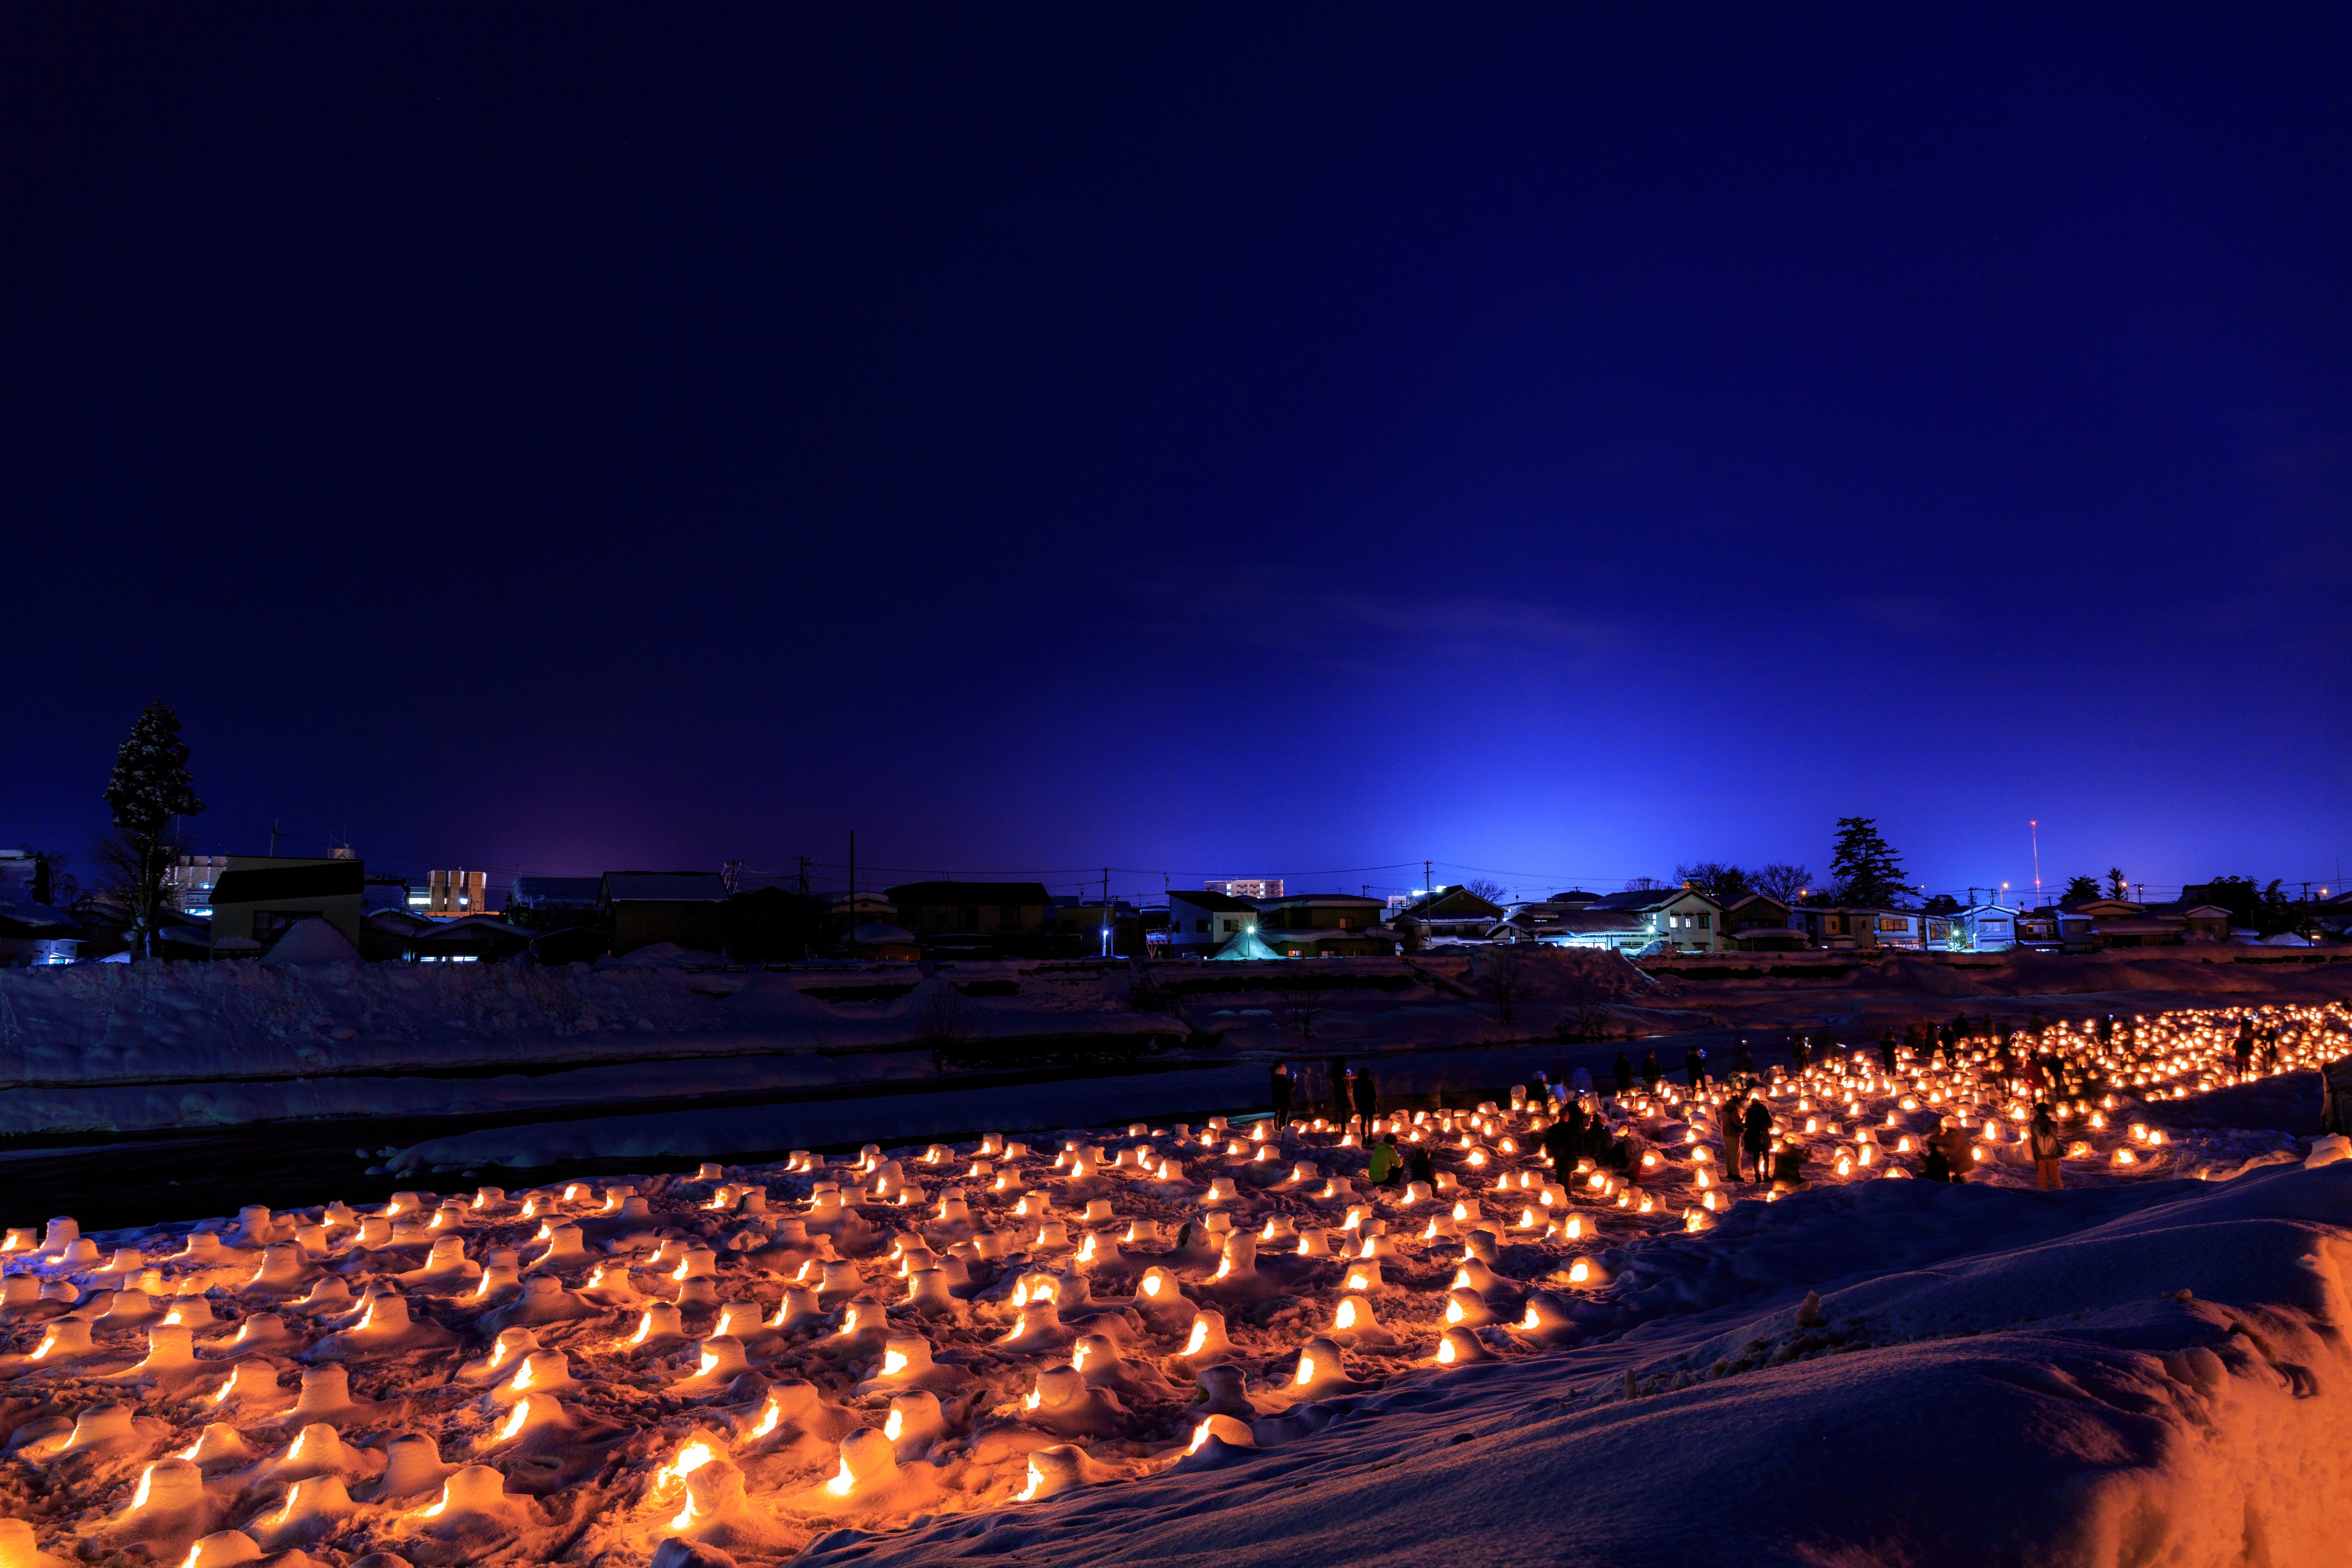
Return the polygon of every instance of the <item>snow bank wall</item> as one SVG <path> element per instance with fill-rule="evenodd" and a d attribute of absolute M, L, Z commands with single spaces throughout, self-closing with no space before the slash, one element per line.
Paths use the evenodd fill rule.
<path fill-rule="evenodd" d="M 704 975 L 677 969 L 373 964 L 274 965 L 236 961 L 0 970 L 0 1086 L 79 1085 L 568 1062 L 694 1050 L 856 1049 L 909 1044 L 924 1034 L 916 994 L 841 1009 L 804 994 L 782 974 Z M 1097 985 L 963 1003 L 964 1026 L 980 1038 L 1071 1032 L 1146 1032 L 1173 1026 L 1128 1011 L 1123 993 Z"/>

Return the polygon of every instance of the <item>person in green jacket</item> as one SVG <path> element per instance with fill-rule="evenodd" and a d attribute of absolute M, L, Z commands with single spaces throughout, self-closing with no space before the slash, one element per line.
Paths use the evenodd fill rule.
<path fill-rule="evenodd" d="M 1388 1186 L 1395 1184 L 1402 1172 L 1402 1159 L 1395 1144 L 1395 1133 L 1391 1131 L 1383 1134 L 1380 1142 L 1373 1147 L 1370 1155 L 1368 1177 L 1373 1186 Z"/>

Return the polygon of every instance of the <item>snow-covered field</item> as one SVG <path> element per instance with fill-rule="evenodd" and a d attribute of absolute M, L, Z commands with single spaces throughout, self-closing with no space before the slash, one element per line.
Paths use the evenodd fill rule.
<path fill-rule="evenodd" d="M 79 1238 L 69 1220 L 9 1233 L 0 1255 L 0 1568 L 58 1561 L 359 1564 L 739 1563 L 2280 1563 L 2330 1560 L 2347 1523 L 2352 1145 L 2231 1124 L 2294 1072 L 2341 1052 L 2352 1016 L 2339 1005 L 2272 1008 L 2284 1048 L 2239 1082 L 2221 1013 L 2166 1013 L 2103 1047 L 2088 1032 L 2055 1031 L 2043 1044 L 2072 1067 L 2066 1193 L 2035 1193 L 2017 1133 L 2020 1082 L 1979 1050 L 1958 1064 L 1843 1056 L 1766 1086 L 1777 1142 L 1808 1157 L 1801 1188 L 1726 1182 L 1722 1094 L 1646 1089 L 1604 1102 L 1626 1161 L 1561 1171 L 1545 1162 L 1539 1106 L 1400 1114 L 1386 1126 L 1436 1159 L 1435 1188 L 1369 1189 L 1360 1142 L 1334 1128 L 1133 1126 L 625 1181 L 308 1209 Z M 1949 1116 L 1968 1138 L 1967 1184 L 1922 1181 L 1916 1143 Z"/>

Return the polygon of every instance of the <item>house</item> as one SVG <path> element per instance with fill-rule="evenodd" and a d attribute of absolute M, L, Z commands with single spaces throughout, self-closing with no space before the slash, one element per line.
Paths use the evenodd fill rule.
<path fill-rule="evenodd" d="M 2148 905 L 2117 898 L 2095 897 L 2063 900 L 2056 906 L 2056 916 L 2070 928 L 2075 922 L 2088 921 L 2090 942 L 2097 948 L 2179 945 L 2185 939 L 2188 928 L 2185 920 L 2175 914 L 2158 912 Z M 2228 910 L 2219 910 L 2219 934 L 2227 934 Z M 2061 949 L 2071 950 L 2062 931 Z"/>
<path fill-rule="evenodd" d="M 1728 945 L 1720 942 L 1722 906 L 1709 896 L 1686 885 L 1669 889 L 1632 889 L 1598 898 L 1586 907 L 1590 910 L 1633 914 L 1643 918 L 1650 942 L 1666 943 L 1673 952 L 1701 952 L 1725 951 Z"/>
<path fill-rule="evenodd" d="M 1381 923 L 1386 908 L 1384 900 L 1337 892 L 1294 894 L 1261 901 L 1258 910 L 1258 934 L 1268 946 L 1288 957 L 1394 955 L 1400 943 L 1396 931 Z"/>
<path fill-rule="evenodd" d="M 2142 915 L 2135 917 L 2111 917 L 2093 921 L 2091 935 L 2097 949 L 2182 945 L 2186 939 L 2186 927 L 2179 921 Z"/>
<path fill-rule="evenodd" d="M 1915 930 L 1900 912 L 1869 906 L 1797 906 L 1789 912 L 1791 927 L 1802 931 L 1815 946 L 1835 950 L 1872 949 L 1905 945 L 1900 939 Z M 1883 919 L 1892 921 L 1885 933 L 1896 941 L 1882 942 L 1879 922 Z"/>
<path fill-rule="evenodd" d="M 1740 932 L 1753 929 L 1785 930 L 1790 927 L 1790 905 L 1764 892 L 1750 892 L 1724 905 L 1721 925 L 1724 931 L 1735 937 Z"/>
<path fill-rule="evenodd" d="M 1883 950 L 1924 951 L 1927 944 L 1927 916 L 1916 911 L 1895 910 L 1876 910 L 1868 912 L 1870 944 Z M 1948 938 L 1949 918 L 1939 916 L 1936 920 L 1941 922 Z"/>
<path fill-rule="evenodd" d="M 1437 889 L 1393 913 L 1393 927 L 1423 941 L 1441 939 L 1483 941 L 1506 913 L 1502 907 L 1458 885 Z"/>
<path fill-rule="evenodd" d="M 603 879 L 594 877 L 517 876 L 507 900 L 508 913 L 520 910 L 586 912 L 601 909 Z"/>
<path fill-rule="evenodd" d="M 436 929 L 439 923 L 404 909 L 370 909 L 363 910 L 360 941 L 356 945 L 362 958 L 370 962 L 406 960 L 410 955 L 410 942 L 423 932 Z"/>
<path fill-rule="evenodd" d="M 1263 900 L 1257 905 L 1260 928 L 1299 931 L 1327 930 L 1363 931 L 1381 926 L 1385 910 L 1384 900 L 1336 892 L 1317 894 L 1303 893 Z"/>
<path fill-rule="evenodd" d="M 978 882 L 944 879 L 899 885 L 885 889 L 898 925 L 924 939 L 938 934 L 1042 933 L 1049 930 L 1056 903 L 1041 882 Z"/>
<path fill-rule="evenodd" d="M 480 914 L 433 921 L 429 929 L 411 937 L 407 955 L 415 963 L 500 962 L 529 952 L 535 932 L 487 916 Z"/>
<path fill-rule="evenodd" d="M 717 952 L 724 947 L 724 907 L 728 895 L 723 879 L 715 872 L 606 872 L 601 879 L 599 904 L 608 918 L 612 932 L 611 951 L 615 956 L 666 942 L 686 950 Z"/>
<path fill-rule="evenodd" d="M 2095 950 L 2097 943 L 2092 915 L 2051 905 L 2020 912 L 2017 921 L 2017 945 L 2035 951 L 2048 952 L 2088 952 Z"/>
<path fill-rule="evenodd" d="M 1995 903 L 1971 905 L 1951 915 L 1947 945 L 1951 951 L 1996 952 L 2008 951 L 2017 943 L 2016 922 L 2020 910 Z"/>
<path fill-rule="evenodd" d="M 2310 916 L 2322 933 L 2340 940 L 2352 935 L 2352 890 L 2322 897 L 2310 906 Z M 2199 910 L 2211 910 L 2216 906 L 2200 905 Z M 2226 935 L 2226 910 L 2224 916 L 2223 934 Z"/>
<path fill-rule="evenodd" d="M 1170 956 L 1202 958 L 1217 952 L 1235 935 L 1246 930 L 1255 930 L 1258 922 L 1258 907 L 1246 899 L 1206 889 L 1199 890 L 1172 889 L 1169 893 L 1166 950 Z"/>
<path fill-rule="evenodd" d="M 200 917 L 209 917 L 211 892 L 220 874 L 227 868 L 226 855 L 183 855 L 166 871 L 168 893 L 173 907 L 182 912 Z"/>
<path fill-rule="evenodd" d="M 2175 922 L 2179 926 L 2184 942 L 2225 941 L 2229 934 L 2231 912 L 2226 907 L 2189 899 L 2170 902 L 2149 904 L 2144 910 L 2145 918 Z"/>
<path fill-rule="evenodd" d="M 82 933 L 71 917 L 36 896 L 48 890 L 38 858 L 17 851 L 0 851 L 0 967 L 40 966 L 73 963 L 79 955 Z"/>
<path fill-rule="evenodd" d="M 898 905 L 878 892 L 841 890 L 822 895 L 824 929 L 831 939 L 845 939 L 859 926 L 873 924 L 899 925 Z"/>
<path fill-rule="evenodd" d="M 1040 882 L 982 882 L 943 879 L 895 886 L 885 890 L 896 912 L 894 922 L 919 939 L 929 957 L 1038 957 L 1099 952 L 1098 917 L 1087 933 L 1059 931 L 1056 902 Z M 1140 951 L 1139 920 L 1132 921 L 1137 950 Z"/>
<path fill-rule="evenodd" d="M 217 955 L 267 952 L 298 922 L 316 918 L 329 924 L 355 952 L 361 947 L 365 885 L 364 862 L 352 857 L 322 858 L 229 856 L 212 886 L 210 899 L 212 951 Z"/>
<path fill-rule="evenodd" d="M 1649 920 L 1642 914 L 1622 910 L 1594 910 L 1585 906 L 1549 904 L 1525 906 L 1494 927 L 1491 941 L 1527 941 L 1555 947 L 1606 950 L 1631 953 L 1638 952 L 1656 940 Z"/>

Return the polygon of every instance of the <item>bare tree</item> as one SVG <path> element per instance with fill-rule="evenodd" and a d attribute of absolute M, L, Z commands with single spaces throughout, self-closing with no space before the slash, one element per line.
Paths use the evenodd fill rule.
<path fill-rule="evenodd" d="M 1649 877 L 1636 877 L 1626 879 L 1623 891 L 1647 891 L 1662 889 L 1665 885 L 1661 879 Z"/>
<path fill-rule="evenodd" d="M 1486 879 L 1474 879 L 1461 884 L 1461 890 L 1488 902 L 1500 906 L 1506 901 L 1506 893 L 1501 884 Z"/>
<path fill-rule="evenodd" d="M 1730 903 L 1754 890 L 1749 875 L 1734 864 L 1708 860 L 1677 865 L 1676 879 L 1722 903 Z"/>
<path fill-rule="evenodd" d="M 1804 892 L 1817 885 L 1810 870 L 1801 865 L 1776 862 L 1767 864 L 1748 873 L 1748 886 L 1785 904 L 1793 904 Z"/>
<path fill-rule="evenodd" d="M 1326 988 L 1310 983 L 1311 977 L 1302 974 L 1276 992 L 1276 998 L 1286 1026 L 1304 1042 L 1312 1039 L 1315 1024 L 1331 1005 L 1331 993 Z"/>
<path fill-rule="evenodd" d="M 1513 1023 L 1518 1009 L 1532 994 L 1533 980 L 1521 947 L 1516 943 L 1492 945 L 1485 953 L 1486 968 L 1482 984 L 1486 995 L 1496 1006 L 1497 1022 L 1507 1026 Z"/>
<path fill-rule="evenodd" d="M 185 851 L 183 837 L 167 828 L 146 837 L 120 828 L 105 832 L 92 840 L 89 855 L 97 881 L 93 890 L 98 902 L 110 910 L 131 930 L 133 944 L 142 952 L 152 951 L 150 940 L 163 910 L 171 907 L 173 889 L 171 872 L 176 858 Z"/>
<path fill-rule="evenodd" d="M 1563 1041 L 1580 1042 L 1604 1038 L 1609 1020 L 1601 993 L 1585 978 L 1580 977 L 1570 982 L 1568 1005 L 1555 1026 L 1556 1037 Z"/>
<path fill-rule="evenodd" d="M 920 1040 L 930 1052 L 936 1070 L 941 1071 L 975 1033 L 973 1012 L 971 1005 L 952 983 L 935 979 L 927 990 L 918 997 L 912 1014 Z"/>

